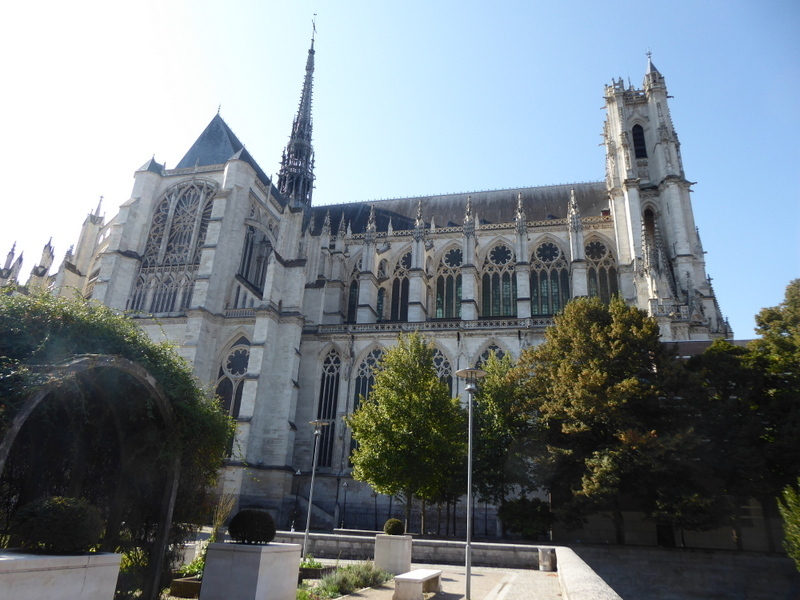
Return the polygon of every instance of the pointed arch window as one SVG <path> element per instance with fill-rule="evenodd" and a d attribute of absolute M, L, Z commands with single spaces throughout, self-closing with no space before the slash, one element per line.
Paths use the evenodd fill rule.
<path fill-rule="evenodd" d="M 359 281 L 359 275 L 361 271 L 361 260 L 359 259 L 353 269 L 351 274 L 350 283 L 348 287 L 348 298 L 346 318 L 346 323 L 357 323 L 357 316 L 360 284 Z"/>
<path fill-rule="evenodd" d="M 587 278 L 589 297 L 598 297 L 606 304 L 610 302 L 611 297 L 619 293 L 617 268 L 614 256 L 610 249 L 602 241 L 594 240 L 587 243 L 585 250 L 588 265 Z"/>
<path fill-rule="evenodd" d="M 326 356 L 323 362 L 316 419 L 329 421 L 329 426 L 323 427 L 319 443 L 318 466 L 323 467 L 330 467 L 333 459 L 333 445 L 335 438 L 335 421 L 338 401 L 341 365 L 341 360 L 337 350 L 331 350 Z"/>
<path fill-rule="evenodd" d="M 516 316 L 517 285 L 516 285 L 514 253 L 506 244 L 497 244 L 487 254 L 483 265 L 481 283 L 482 317 L 505 317 Z"/>
<path fill-rule="evenodd" d="M 366 401 L 369 397 L 375 382 L 375 372 L 384 353 L 383 349 L 377 348 L 371 351 L 358 367 L 354 384 L 353 407 L 352 412 L 356 412 L 362 401 Z M 351 436 L 350 445 L 350 455 L 357 448 L 357 442 Z"/>
<path fill-rule="evenodd" d="M 234 418 L 238 418 L 240 410 L 245 376 L 248 370 L 250 354 L 250 342 L 246 337 L 242 336 L 233 343 L 222 359 L 217 373 L 216 392 L 222 403 L 223 410 Z"/>
<path fill-rule="evenodd" d="M 453 392 L 453 373 L 451 364 L 446 356 L 438 348 L 434 348 L 433 353 L 433 361 L 440 381 L 446 383 L 451 393 Z"/>
<path fill-rule="evenodd" d="M 409 287 L 409 271 L 411 267 L 411 251 L 404 254 L 397 263 L 394 270 L 391 286 L 391 309 L 390 320 L 395 321 L 408 321 Z"/>
<path fill-rule="evenodd" d="M 244 279 L 259 293 L 263 293 L 267 270 L 272 251 L 272 245 L 264 231 L 252 226 L 247 225 L 238 275 Z"/>
<path fill-rule="evenodd" d="M 637 159 L 647 159 L 647 154 L 645 136 L 643 128 L 640 124 L 635 124 L 632 129 L 632 134 L 635 157 Z"/>
<path fill-rule="evenodd" d="M 463 262 L 462 252 L 461 248 L 452 248 L 446 252 L 439 264 L 435 282 L 435 319 L 459 319 L 461 315 L 461 308 L 462 286 L 461 266 Z"/>
<path fill-rule="evenodd" d="M 481 354 L 476 362 L 476 367 L 479 368 L 483 365 L 488 361 L 491 354 L 495 354 L 495 355 L 499 360 L 505 356 L 505 352 L 496 344 L 492 344 L 486 348 L 482 354 Z"/>
<path fill-rule="evenodd" d="M 157 206 L 151 219 L 150 228 L 139 271 L 127 307 L 137 312 L 166 313 L 184 310 L 190 306 L 193 287 L 210 221 L 216 185 L 211 182 L 199 180 L 189 180 L 170 188 Z"/>
<path fill-rule="evenodd" d="M 534 250 L 531 260 L 530 288 L 531 292 L 531 312 L 532 316 L 553 315 L 562 310 L 570 297 L 570 285 L 568 265 L 564 252 L 555 244 L 551 242 L 543 242 Z"/>

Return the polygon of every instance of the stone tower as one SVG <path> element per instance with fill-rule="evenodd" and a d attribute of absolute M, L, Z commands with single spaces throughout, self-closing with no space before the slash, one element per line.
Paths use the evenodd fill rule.
<path fill-rule="evenodd" d="M 692 183 L 686 179 L 680 152 L 680 144 L 670 116 L 667 90 L 664 78 L 654 65 L 648 52 L 648 61 L 642 89 L 637 89 L 619 79 L 605 87 L 607 117 L 604 129 L 606 152 L 606 181 L 615 231 L 620 291 L 624 298 L 658 319 L 664 340 L 704 339 L 711 333 L 731 334 L 722 316 L 705 270 L 704 254 L 694 220 L 690 195 Z"/>

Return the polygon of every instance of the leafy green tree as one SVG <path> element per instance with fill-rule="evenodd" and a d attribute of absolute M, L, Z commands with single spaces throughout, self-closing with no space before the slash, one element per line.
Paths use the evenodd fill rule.
<path fill-rule="evenodd" d="M 464 460 L 466 442 L 464 413 L 457 400 L 451 397 L 447 384 L 439 380 L 433 358 L 433 345 L 417 333 L 399 337 L 398 343 L 384 354 L 376 373 L 374 386 L 368 398 L 362 401 L 358 409 L 347 421 L 358 444 L 352 456 L 354 478 L 369 483 L 378 493 L 402 497 L 405 501 L 405 517 L 408 524 L 414 496 L 430 500 L 440 495 L 458 462 Z"/>
<path fill-rule="evenodd" d="M 519 393 L 519 387 L 509 375 L 515 365 L 513 359 L 508 353 L 499 359 L 495 353 L 490 353 L 489 359 L 481 366 L 488 373 L 480 382 L 475 399 L 474 414 L 473 481 L 481 501 L 489 502 L 501 507 L 512 492 L 523 492 L 535 489 L 533 474 L 532 445 L 533 422 L 523 408 L 523 399 Z"/>
<path fill-rule="evenodd" d="M 799 572 L 800 570 L 800 491 L 800 476 L 797 481 L 798 489 L 788 486 L 783 490 L 782 497 L 778 504 L 779 510 L 783 519 L 785 540 L 784 541 L 784 546 L 788 554 L 794 561 Z"/>
<path fill-rule="evenodd" d="M 695 487 L 677 488 L 674 484 L 694 477 L 693 452 L 699 443 L 687 420 L 691 398 L 697 393 L 693 381 L 659 339 L 658 323 L 616 297 L 607 307 L 598 299 L 581 298 L 571 301 L 546 334 L 546 343 L 522 352 L 514 377 L 522 388 L 531 415 L 537 420 L 537 465 L 542 485 L 551 491 L 555 507 L 563 520 L 578 519 L 610 507 L 618 543 L 624 543 L 623 499 L 630 498 L 655 519 L 672 513 L 672 508 L 684 502 Z"/>

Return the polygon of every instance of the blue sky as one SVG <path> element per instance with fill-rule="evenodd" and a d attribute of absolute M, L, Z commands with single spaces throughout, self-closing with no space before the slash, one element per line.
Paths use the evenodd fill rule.
<path fill-rule="evenodd" d="M 800 110 L 800 4 L 791 0 L 645 3 L 639 2 L 439 2 L 178 0 L 118 2 L 79 0 L 69 3 L 50 1 L 10 7 L 7 33 L 0 41 L 4 87 L 0 108 L 5 117 L 0 154 L 7 173 L 0 230 L 0 257 L 15 243 L 25 254 L 24 281 L 51 235 L 59 263 L 101 194 L 109 218 L 130 195 L 133 172 L 151 157 L 175 166 L 221 105 L 222 116 L 267 173 L 276 172 L 299 99 L 313 13 L 317 14 L 316 66 L 313 109 L 316 162 L 315 204 L 599 180 L 604 177 L 602 87 L 618 76 L 641 86 L 648 47 L 670 90 L 672 119 L 680 140 L 687 178 L 694 182 L 694 209 L 715 291 L 739 339 L 753 338 L 753 315 L 763 307 L 779 304 L 788 281 L 800 276 Z"/>

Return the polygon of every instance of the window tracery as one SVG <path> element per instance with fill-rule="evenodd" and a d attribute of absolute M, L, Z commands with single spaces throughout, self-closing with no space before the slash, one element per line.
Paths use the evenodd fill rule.
<path fill-rule="evenodd" d="M 476 362 L 476 367 L 480 368 L 488 361 L 491 354 L 494 353 L 499 360 L 505 356 L 505 352 L 496 344 L 492 343 L 492 344 L 488 346 L 480 356 Z"/>
<path fill-rule="evenodd" d="M 317 414 L 316 419 L 328 421 L 330 425 L 323 427 L 319 443 L 318 465 L 322 467 L 330 467 L 333 459 L 333 445 L 335 437 L 335 422 L 338 399 L 341 368 L 341 360 L 337 350 L 331 350 L 326 356 L 323 362 Z"/>
<path fill-rule="evenodd" d="M 394 269 L 391 287 L 391 314 L 390 319 L 393 321 L 408 321 L 409 287 L 409 271 L 411 268 L 411 252 L 407 251 L 398 261 Z"/>
<path fill-rule="evenodd" d="M 598 240 L 592 240 L 585 245 L 585 253 L 588 265 L 587 274 L 587 280 L 589 297 L 599 297 L 605 304 L 609 303 L 612 296 L 619 293 L 616 263 L 612 252 L 604 243 Z"/>
<path fill-rule="evenodd" d="M 139 312 L 166 313 L 187 309 L 191 302 L 191 294 L 210 220 L 216 186 L 211 182 L 194 180 L 181 183 L 168 190 L 154 212 L 140 268 L 128 305 L 128 309 Z"/>
<path fill-rule="evenodd" d="M 434 348 L 433 353 L 433 360 L 437 373 L 438 378 L 442 381 L 447 384 L 451 394 L 453 391 L 453 373 L 451 364 L 442 351 L 437 348 Z"/>
<path fill-rule="evenodd" d="M 517 285 L 516 285 L 514 252 L 506 245 L 501 243 L 496 245 L 488 252 L 483 264 L 481 281 L 482 317 L 516 316 Z"/>
<path fill-rule="evenodd" d="M 256 290 L 263 293 L 267 270 L 272 251 L 272 245 L 265 232 L 253 226 L 247 226 L 238 274 L 243 278 Z"/>
<path fill-rule="evenodd" d="M 457 319 L 461 317 L 462 279 L 461 272 L 461 266 L 463 262 L 462 250 L 458 248 L 452 248 L 445 253 L 439 264 L 435 282 L 435 318 Z"/>
<path fill-rule="evenodd" d="M 354 266 L 354 267 L 350 277 L 350 283 L 348 287 L 348 296 L 346 318 L 346 322 L 351 323 L 355 323 L 357 319 L 358 300 L 360 284 L 359 279 L 359 275 L 361 271 L 361 260 L 360 258 Z"/>
<path fill-rule="evenodd" d="M 235 342 L 226 353 L 220 364 L 217 375 L 216 388 L 216 394 L 221 398 L 223 410 L 236 419 L 239 415 L 244 384 L 244 377 L 248 370 L 250 354 L 250 342 L 246 337 L 242 336 Z"/>
<path fill-rule="evenodd" d="M 535 316 L 556 314 L 562 309 L 570 298 L 570 285 L 568 263 L 563 251 L 553 242 L 547 241 L 538 245 L 531 258 L 531 272 L 530 279 L 531 301 L 531 314 Z"/>

